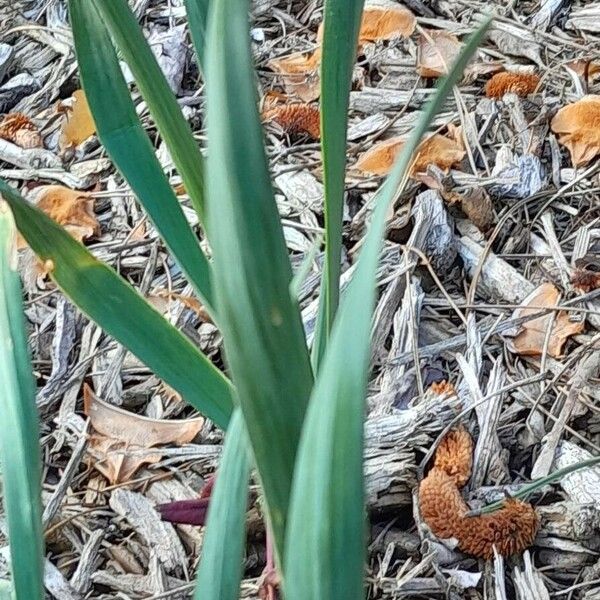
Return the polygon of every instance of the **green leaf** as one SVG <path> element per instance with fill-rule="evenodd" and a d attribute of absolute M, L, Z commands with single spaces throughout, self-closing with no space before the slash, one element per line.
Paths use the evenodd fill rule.
<path fill-rule="evenodd" d="M 70 17 L 82 84 L 92 111 L 98 135 L 108 153 L 143 205 L 160 235 L 209 310 L 212 305 L 212 294 L 209 275 L 210 267 L 207 259 L 200 247 L 199 241 L 187 221 L 170 184 L 155 154 L 153 147 L 138 118 L 109 35 L 93 3 L 88 0 L 69 0 Z"/>
<path fill-rule="evenodd" d="M 245 519 L 248 497 L 248 482 L 251 464 L 248 439 L 242 415 L 239 409 L 234 412 L 226 435 L 222 457 L 218 471 L 214 489 L 210 501 L 206 528 L 202 548 L 202 556 L 199 568 L 194 600 L 238 600 L 243 567 L 243 561 L 245 534 Z"/>
<path fill-rule="evenodd" d="M 345 178 L 347 129 L 349 98 L 364 0 L 326 0 L 324 6 L 322 57 L 320 76 L 321 96 L 321 143 L 323 164 L 325 235 L 325 249 L 326 255 L 321 286 L 322 301 L 313 344 L 313 367 L 318 366 L 324 352 L 338 306 L 339 295 L 342 242 L 342 230 Z"/>
<path fill-rule="evenodd" d="M 91 253 L 44 213 L 24 200 L 15 190 L 0 180 L 0 194 L 11 207 L 19 230 L 35 253 L 51 267 L 51 276 L 71 300 L 85 313 L 109 334 L 126 347 L 168 384 L 181 393 L 185 400 L 221 427 L 226 429 L 233 407 L 231 386 L 224 376 L 192 343 L 153 308 L 126 282 L 110 268 L 93 257 Z"/>
<path fill-rule="evenodd" d="M 205 61 L 205 55 L 206 33 L 209 11 L 210 0 L 184 0 L 188 19 L 188 24 L 193 43 L 200 67 L 204 69 Z"/>
<path fill-rule="evenodd" d="M 256 88 L 249 44 L 248 1 L 212 0 L 209 22 L 206 64 L 208 141 L 208 169 L 207 192 L 210 242 L 213 252 L 214 285 L 227 360 L 243 413 L 264 492 L 277 551 L 281 552 L 295 456 L 305 410 L 312 384 L 312 376 L 300 313 L 289 292 L 292 274 L 269 174 L 256 100 Z"/>
<path fill-rule="evenodd" d="M 158 63 L 147 42 L 139 25 L 126 0 L 92 0 L 99 11 L 118 48 L 121 52 L 134 76 L 138 87 L 146 102 L 162 138 L 166 144 L 201 222 L 204 223 L 204 202 L 203 163 L 201 155 L 190 128 L 183 116 L 176 99 L 165 78 Z"/>
<path fill-rule="evenodd" d="M 35 390 L 25 331 L 25 322 L 21 304 L 22 296 L 19 276 L 17 270 L 16 232 L 11 212 L 7 204 L 0 199 L 0 382 L 0 415 L 0 460 L 2 467 L 3 501 L 8 523 L 13 585 L 17 598 L 43 599 L 43 566 L 44 544 L 41 520 L 41 465 L 39 445 L 39 423 L 35 399 Z"/>
<path fill-rule="evenodd" d="M 407 175 L 413 155 L 423 135 L 482 39 L 489 24 L 488 20 L 470 39 L 448 76 L 444 79 L 398 158 L 390 176 L 377 196 L 375 212 L 354 275 L 342 300 L 329 343 L 311 398 L 299 449 L 290 506 L 289 529 L 286 535 L 285 574 L 286 600 L 358 600 L 364 598 L 363 576 L 365 539 L 364 532 L 363 433 L 364 399 L 368 376 L 371 321 L 375 298 L 375 278 L 388 209 L 399 187 Z"/>

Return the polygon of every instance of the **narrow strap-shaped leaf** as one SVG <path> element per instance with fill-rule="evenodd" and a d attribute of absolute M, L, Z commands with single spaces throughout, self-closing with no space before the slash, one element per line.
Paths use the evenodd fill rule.
<path fill-rule="evenodd" d="M 88 0 L 69 0 L 70 16 L 82 84 L 92 111 L 98 135 L 108 153 L 146 210 L 160 235 L 210 311 L 212 304 L 212 296 L 208 261 L 201 248 L 198 240 L 188 222 L 154 152 L 153 147 L 139 120 L 109 35 L 93 3 Z"/>
<path fill-rule="evenodd" d="M 364 398 L 368 376 L 371 321 L 375 297 L 375 278 L 388 209 L 399 186 L 405 177 L 418 143 L 481 41 L 490 22 L 486 22 L 471 38 L 448 76 L 444 79 L 398 158 L 391 174 L 378 195 L 375 212 L 353 277 L 341 302 L 328 347 L 312 394 L 299 449 L 290 508 L 289 529 L 286 535 L 285 574 L 285 600 L 359 600 L 364 598 L 363 582 L 365 538 L 364 531 L 363 434 Z"/>
<path fill-rule="evenodd" d="M 41 464 L 39 446 L 39 423 L 35 399 L 35 389 L 27 346 L 20 281 L 17 269 L 16 230 L 11 212 L 7 204 L 0 199 L 0 412 L 0 457 L 3 491 L 3 502 L 8 522 L 13 584 L 16 598 L 43 600 L 43 564 L 44 544 L 41 520 Z"/>
<path fill-rule="evenodd" d="M 319 313 L 313 346 L 313 366 L 317 368 L 325 349 L 338 306 L 339 296 L 342 238 L 342 225 L 345 182 L 346 148 L 349 94 L 364 0 L 326 0 L 324 4 L 324 30 L 322 46 L 323 50 L 320 75 L 321 97 L 321 142 L 323 166 L 325 231 L 325 249 L 326 257 L 321 285 L 321 293 L 324 297 Z"/>
<path fill-rule="evenodd" d="M 194 600 L 238 600 L 243 567 L 243 557 L 245 534 L 245 519 L 248 497 L 248 484 L 251 462 L 249 450 L 249 443 L 241 410 L 234 411 L 226 437 L 214 489 L 211 495 L 206 528 L 202 548 L 202 556 L 199 568 Z"/>
<path fill-rule="evenodd" d="M 166 144 L 201 222 L 204 223 L 204 203 L 203 162 L 198 146 L 173 94 L 149 45 L 126 0 L 90 0 L 96 5 L 117 46 L 134 75 L 138 87 L 146 102 L 162 138 Z"/>
<path fill-rule="evenodd" d="M 44 213 L 24 200 L 15 190 L 0 180 L 0 194 L 11 207 L 19 230 L 30 246 L 49 270 L 52 277 L 70 299 L 85 313 L 108 333 L 134 354 L 168 384 L 178 391 L 197 410 L 213 420 L 222 428 L 226 428 L 233 408 L 231 385 L 225 377 L 192 343 L 153 308 L 124 280 L 108 266 L 94 258 L 91 253 Z"/>
<path fill-rule="evenodd" d="M 207 188 L 209 240 L 213 251 L 213 270 L 220 325 L 224 338 L 226 357 L 244 416 L 264 492 L 277 550 L 281 551 L 295 456 L 305 410 L 312 385 L 310 362 L 299 311 L 289 292 L 292 273 L 270 179 L 257 105 L 255 80 L 250 50 L 247 0 L 212 0 L 209 22 L 206 63 L 209 178 Z"/>
<path fill-rule="evenodd" d="M 198 60 L 200 66 L 203 70 L 205 63 L 205 54 L 206 34 L 209 12 L 210 0 L 184 0 L 188 19 L 188 24 L 192 40 Z"/>

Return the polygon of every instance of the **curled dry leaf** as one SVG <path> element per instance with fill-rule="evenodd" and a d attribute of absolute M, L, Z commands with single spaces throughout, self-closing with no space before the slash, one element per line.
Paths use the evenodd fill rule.
<path fill-rule="evenodd" d="M 42 138 L 36 125 L 25 115 L 21 113 L 10 113 L 5 115 L 0 123 L 0 137 L 9 141 L 25 149 L 29 149 L 38 147 L 42 147 Z"/>
<path fill-rule="evenodd" d="M 486 96 L 490 98 L 501 98 L 507 93 L 513 93 L 519 96 L 524 97 L 534 92 L 540 83 L 540 77 L 535 74 L 527 74 L 504 72 L 496 73 L 486 84 L 485 89 Z"/>
<path fill-rule="evenodd" d="M 460 162 L 465 157 L 465 151 L 457 142 L 439 134 L 435 134 L 421 142 L 418 148 L 415 160 L 411 169 L 411 177 L 422 180 L 429 164 L 433 164 L 447 173 L 450 168 Z M 396 159 L 404 144 L 404 138 L 395 137 L 377 144 L 361 156 L 354 166 L 360 171 L 376 175 L 385 175 L 389 173 Z"/>
<path fill-rule="evenodd" d="M 321 53 L 320 48 L 315 49 L 317 50 L 307 54 L 303 53 L 295 53 L 285 57 L 271 60 L 268 65 L 272 70 L 281 75 L 287 93 L 295 95 L 305 102 L 310 102 L 318 98 L 320 94 L 320 81 L 318 72 L 319 68 Z"/>
<path fill-rule="evenodd" d="M 71 147 L 77 146 L 95 133 L 96 127 L 83 90 L 76 90 L 72 96 L 72 101 L 70 106 L 64 104 L 59 107 L 59 111 L 66 112 L 66 117 L 61 130 L 61 134 L 59 142 L 60 148 L 64 150 Z"/>
<path fill-rule="evenodd" d="M 36 187 L 29 196 L 37 206 L 51 218 L 61 225 L 76 239 L 80 242 L 100 232 L 100 225 L 93 211 L 94 200 L 89 193 L 75 190 L 58 185 Z M 18 247 L 23 247 L 27 244 L 20 238 Z"/>
<path fill-rule="evenodd" d="M 436 78 L 447 74 L 460 53 L 462 47 L 461 43 L 455 35 L 443 30 L 424 30 L 418 40 L 417 71 L 423 77 L 429 77 Z"/>
<path fill-rule="evenodd" d="M 459 490 L 464 486 L 471 475 L 473 442 L 470 435 L 463 428 L 449 432 L 442 441 L 436 451 L 433 467 L 419 485 L 419 506 L 422 517 L 435 535 L 443 539 L 450 538 L 457 538 L 459 548 L 464 552 L 486 559 L 492 559 L 494 546 L 501 555 L 508 556 L 522 552 L 533 542 L 539 525 L 539 518 L 534 508 L 528 503 L 513 499 L 506 500 L 503 508 L 493 513 L 479 516 L 467 516 L 468 507 Z"/>
<path fill-rule="evenodd" d="M 293 135 L 301 133 L 305 133 L 314 139 L 320 139 L 320 112 L 317 107 L 307 104 L 296 103 L 277 106 L 263 112 L 262 116 L 264 121 L 272 121 L 280 125 L 285 132 Z"/>
<path fill-rule="evenodd" d="M 551 121 L 551 128 L 558 136 L 559 142 L 567 147 L 570 153 L 573 166 L 585 165 L 600 153 L 600 95 L 588 95 L 579 100 L 560 109 Z"/>
<path fill-rule="evenodd" d="M 132 413 L 107 403 L 98 398 L 88 385 L 84 385 L 84 412 L 89 417 L 96 434 L 91 437 L 88 450 L 93 460 L 93 466 L 110 480 L 111 484 L 129 480 L 142 465 L 157 462 L 161 459 L 160 450 L 150 452 L 146 450 L 160 445 L 189 443 L 198 433 L 204 422 L 203 417 L 184 420 L 163 420 L 153 419 Z"/>
<path fill-rule="evenodd" d="M 515 337 L 507 338 L 507 345 L 510 351 L 517 354 L 528 356 L 542 355 L 548 327 L 551 326 L 547 350 L 549 355 L 555 358 L 560 357 L 566 340 L 571 336 L 581 333 L 584 328 L 584 323 L 571 321 L 567 311 L 559 311 L 554 318 L 552 314 L 540 316 L 524 323 L 521 330 Z M 551 283 L 544 283 L 533 291 L 523 302 L 522 306 L 514 311 L 513 318 L 518 318 L 538 313 L 548 307 L 555 307 L 559 299 L 560 294 L 558 289 Z"/>

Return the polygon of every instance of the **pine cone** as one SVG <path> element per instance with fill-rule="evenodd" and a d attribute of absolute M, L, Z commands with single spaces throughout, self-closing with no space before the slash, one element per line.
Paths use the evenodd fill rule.
<path fill-rule="evenodd" d="M 8 113 L 0 123 L 0 137 L 14 143 L 22 148 L 29 149 L 38 147 L 42 147 L 42 139 L 37 127 L 27 116 L 21 113 Z"/>
<path fill-rule="evenodd" d="M 493 513 L 471 517 L 467 517 L 468 508 L 460 492 L 460 488 L 465 485 L 470 476 L 472 467 L 472 438 L 465 429 L 458 429 L 448 433 L 437 448 L 433 467 L 419 486 L 419 504 L 421 515 L 434 534 L 440 538 L 456 538 L 460 549 L 465 552 L 486 559 L 493 559 L 493 546 L 503 557 L 521 552 L 533 542 L 539 525 L 539 518 L 532 505 L 512 498 L 506 501 L 503 508 Z"/>
<path fill-rule="evenodd" d="M 501 72 L 494 75 L 487 83 L 485 87 L 486 96 L 490 98 L 500 98 L 507 93 L 514 93 L 519 96 L 524 97 L 534 92 L 540 81 L 540 76 L 533 74 L 524 74 L 505 72 Z"/>
<path fill-rule="evenodd" d="M 306 133 L 314 139 L 320 139 L 320 114 L 319 109 L 314 106 L 307 104 L 295 103 L 275 107 L 263 113 L 263 119 L 266 121 L 273 121 L 279 124 L 285 132 L 291 134 Z"/>

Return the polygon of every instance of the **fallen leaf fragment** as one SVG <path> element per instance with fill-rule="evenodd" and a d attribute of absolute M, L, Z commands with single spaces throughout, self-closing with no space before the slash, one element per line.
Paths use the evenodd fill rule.
<path fill-rule="evenodd" d="M 600 273 L 586 270 L 584 269 L 576 269 L 571 276 L 571 283 L 573 287 L 585 293 L 588 293 L 599 288 L 600 288 Z"/>
<path fill-rule="evenodd" d="M 490 98 L 501 98 L 507 93 L 513 93 L 519 96 L 524 97 L 535 91 L 540 82 L 540 77 L 535 74 L 526 74 L 506 72 L 501 72 L 492 76 L 486 84 L 485 89 L 486 96 Z"/>
<path fill-rule="evenodd" d="M 377 5 L 367 5 L 364 7 L 358 39 L 359 44 L 366 42 L 372 42 L 389 40 L 399 38 L 407 38 L 411 36 L 415 29 L 416 25 L 416 19 L 413 13 L 408 9 L 400 5 L 393 2 L 381 2 Z M 317 42 L 322 43 L 324 27 L 321 22 L 317 34 Z"/>
<path fill-rule="evenodd" d="M 442 441 L 436 451 L 433 467 L 421 482 L 419 488 L 419 509 L 424 520 L 435 535 L 442 539 L 455 538 L 458 542 L 458 547 L 464 552 L 486 559 L 492 559 L 494 546 L 501 555 L 508 556 L 522 552 L 533 542 L 539 526 L 539 518 L 533 506 L 528 503 L 513 499 L 505 501 L 504 507 L 493 513 L 476 516 L 467 516 L 468 507 L 459 490 L 464 486 L 470 477 L 472 465 L 472 439 L 465 429 L 450 431 Z"/>
<path fill-rule="evenodd" d="M 417 66 L 418 73 L 423 77 L 429 77 L 436 78 L 447 74 L 460 53 L 462 48 L 462 44 L 455 35 L 443 30 L 424 30 L 424 33 L 420 35 L 418 43 Z"/>
<path fill-rule="evenodd" d="M 409 37 L 413 33 L 416 26 L 416 19 L 413 13 L 408 9 L 400 5 L 386 3 L 384 6 L 366 6 L 363 13 L 359 35 L 359 42 L 369 42 L 394 39 L 400 37 Z"/>
<path fill-rule="evenodd" d="M 318 72 L 319 68 L 321 53 L 320 48 L 315 49 L 317 50 L 307 54 L 303 53 L 295 53 L 285 57 L 271 60 L 268 64 L 271 69 L 282 76 L 283 82 L 287 93 L 295 95 L 305 102 L 310 102 L 318 98 L 320 94 L 320 81 Z"/>
<path fill-rule="evenodd" d="M 600 153 L 600 95 L 588 95 L 575 102 L 560 109 L 551 121 L 551 128 L 558 136 L 559 142 L 567 147 L 570 153 L 573 166 L 577 167 L 588 163 Z"/>
<path fill-rule="evenodd" d="M 201 321 L 211 323 L 213 322 L 210 316 L 200 301 L 193 297 L 185 294 L 182 294 L 165 289 L 161 289 L 154 292 L 154 297 L 169 300 L 178 301 L 186 307 L 193 311 Z"/>
<path fill-rule="evenodd" d="M 460 194 L 456 194 L 452 193 L 455 201 L 459 203 L 462 211 L 477 228 L 483 232 L 487 232 L 495 222 L 495 218 L 492 200 L 483 188 L 472 188 Z"/>
<path fill-rule="evenodd" d="M 460 162 L 465 157 L 465 152 L 456 141 L 450 139 L 440 134 L 435 134 L 421 142 L 417 149 L 416 158 L 411 169 L 411 178 L 421 179 L 425 174 L 428 165 L 433 164 L 447 173 L 450 168 Z M 394 137 L 377 144 L 361 156 L 354 167 L 363 172 L 378 175 L 385 175 L 389 173 L 405 142 L 404 138 Z"/>
<path fill-rule="evenodd" d="M 553 314 L 547 314 L 530 320 L 524 323 L 520 332 L 514 338 L 507 337 L 507 344 L 510 351 L 523 356 L 536 356 L 542 354 L 548 328 L 553 320 Z M 581 333 L 584 328 L 584 323 L 571 321 L 567 311 L 559 311 L 554 318 L 548 342 L 548 354 L 554 358 L 560 357 L 565 343 L 570 336 Z M 538 313 L 547 307 L 555 307 L 559 299 L 560 294 L 558 289 L 551 283 L 543 283 L 524 299 L 522 306 L 516 309 L 513 314 L 513 318 L 518 318 Z"/>
<path fill-rule="evenodd" d="M 100 232 L 100 225 L 93 211 L 94 200 L 89 193 L 75 190 L 59 185 L 49 185 L 36 188 L 29 196 L 37 206 L 51 218 L 61 225 L 76 239 L 81 242 Z M 20 238 L 18 247 L 24 247 L 24 241 Z"/>
<path fill-rule="evenodd" d="M 95 124 L 85 95 L 83 90 L 76 90 L 72 96 L 72 104 L 70 107 L 63 105 L 59 110 L 65 111 L 67 115 L 62 127 L 59 143 L 61 149 L 66 149 L 72 147 L 77 146 L 94 134 L 96 130 Z"/>
<path fill-rule="evenodd" d="M 21 113 L 10 113 L 5 115 L 0 123 L 0 137 L 13 143 L 25 149 L 37 148 L 43 145 L 41 136 L 37 127 L 27 116 Z"/>
<path fill-rule="evenodd" d="M 287 133 L 292 135 L 302 133 L 306 133 L 315 140 L 320 138 L 320 112 L 318 108 L 312 105 L 297 103 L 295 104 L 287 104 L 274 107 L 262 113 L 263 120 L 276 122 Z"/>
<path fill-rule="evenodd" d="M 111 485 L 129 480 L 142 465 L 157 462 L 161 459 L 160 449 L 149 452 L 147 451 L 159 445 L 189 443 L 198 433 L 204 422 L 203 418 L 180 420 L 165 420 L 153 419 L 132 413 L 107 403 L 97 397 L 88 385 L 84 385 L 84 413 L 89 417 L 96 434 L 91 437 L 88 450 L 93 460 L 93 466 L 110 480 Z"/>

